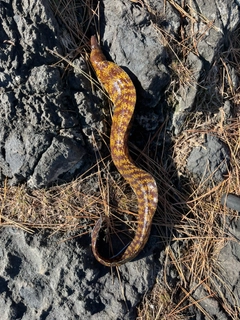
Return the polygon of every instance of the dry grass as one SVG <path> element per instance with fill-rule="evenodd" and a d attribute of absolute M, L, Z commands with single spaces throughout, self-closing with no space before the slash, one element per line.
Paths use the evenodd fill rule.
<path fill-rule="evenodd" d="M 172 152 L 173 161 L 164 163 L 161 157 L 157 159 L 158 149 L 153 157 L 148 156 L 151 140 L 142 153 L 131 145 L 131 153 L 138 155 L 137 163 L 153 173 L 159 186 L 159 207 L 154 222 L 159 231 L 159 239 L 165 245 L 164 285 L 157 281 L 152 291 L 145 296 L 138 310 L 138 320 L 150 320 L 165 319 L 178 320 L 185 319 L 190 306 L 194 305 L 204 313 L 207 319 L 212 319 L 194 298 L 194 293 L 197 288 L 204 288 L 206 293 L 204 298 L 213 297 L 221 301 L 221 306 L 233 319 L 237 320 L 237 309 L 228 303 L 215 283 L 218 276 L 217 258 L 221 249 L 230 238 L 224 231 L 225 220 L 229 217 L 236 217 L 235 213 L 220 205 L 220 199 L 223 192 L 240 192 L 240 111 L 239 106 L 240 89 L 235 87 L 229 71 L 231 65 L 238 73 L 240 69 L 239 29 L 232 36 L 228 51 L 218 57 L 215 66 L 218 71 L 218 76 L 209 73 L 208 78 L 201 85 L 203 89 L 197 100 L 196 110 L 187 117 L 183 133 L 174 141 Z M 130 229 L 134 228 L 136 207 L 135 196 L 119 175 L 110 170 L 111 162 L 109 156 L 102 158 L 96 145 L 98 156 L 96 165 L 83 175 L 71 183 L 42 190 L 28 190 L 25 186 L 9 187 L 6 180 L 4 188 L 0 189 L 0 210 L 1 226 L 14 225 L 30 232 L 34 228 L 48 228 L 56 232 L 60 230 L 69 233 L 81 235 L 89 232 L 100 215 L 107 214 L 110 218 L 113 213 L 118 220 L 122 212 L 127 213 L 125 219 Z M 168 91 L 168 99 L 174 103 L 176 90 L 181 86 L 196 84 L 195 72 L 188 67 L 186 58 L 190 51 L 197 55 L 197 44 L 210 28 L 215 28 L 213 23 L 197 13 L 189 6 L 186 13 L 175 1 L 169 0 L 170 4 L 190 21 L 192 31 L 196 19 L 200 19 L 205 25 L 201 34 L 186 35 L 181 29 L 181 39 L 176 40 L 172 35 L 168 34 L 155 22 L 160 20 L 155 16 L 154 24 L 159 33 L 159 40 L 165 44 L 172 53 L 173 61 L 171 67 L 173 71 L 172 83 Z M 220 184 L 210 188 L 207 180 L 198 185 L 192 180 L 186 169 L 187 156 L 193 147 L 202 143 L 202 137 L 209 132 L 217 136 L 226 143 L 231 151 L 231 163 L 232 169 L 225 181 Z M 51 0 L 55 13 L 65 28 L 62 40 L 66 48 L 67 59 L 74 59 L 79 53 L 87 60 L 86 52 L 90 49 L 86 33 L 90 25 L 97 30 L 98 8 L 93 6 L 95 1 Z M 227 120 L 223 107 L 224 98 L 232 101 L 235 113 L 235 119 Z M 173 289 L 168 282 L 166 275 L 170 269 L 175 269 L 179 277 L 179 284 Z M 221 111 L 213 115 L 209 115 L 203 106 L 208 103 Z M 178 180 L 182 182 L 181 192 L 172 182 Z M 164 126 L 155 135 L 158 140 L 164 133 Z M 133 1 L 141 4 L 150 10 L 149 4 L 145 1 Z M 213 84 L 205 91 L 207 82 Z M 224 280 L 218 279 L 224 287 Z M 215 97 L 209 100 L 209 94 Z M 134 219 L 129 219 L 130 213 Z M 181 250 L 177 250 L 179 244 Z"/>
<path fill-rule="evenodd" d="M 218 300 L 222 308 L 232 319 L 237 320 L 239 313 L 239 304 L 236 297 L 232 296 L 232 302 L 231 306 L 223 294 L 223 288 L 229 291 L 228 285 L 220 278 L 219 267 L 217 260 L 220 251 L 229 240 L 236 241 L 232 236 L 226 233 L 225 224 L 228 218 L 238 218 L 237 213 L 220 205 L 221 194 L 230 192 L 240 194 L 240 129 L 239 88 L 235 88 L 229 68 L 233 67 L 239 76 L 240 65 L 239 34 L 240 30 L 236 30 L 232 36 L 228 50 L 216 57 L 215 64 L 201 84 L 194 112 L 189 114 L 185 122 L 184 129 L 181 134 L 175 139 L 173 147 L 173 157 L 177 172 L 182 183 L 182 189 L 181 198 L 185 197 L 185 202 L 180 202 L 174 205 L 185 205 L 185 212 L 180 221 L 170 210 L 171 222 L 168 226 L 171 230 L 173 224 L 178 235 L 166 240 L 166 254 L 164 270 L 165 275 L 174 266 L 179 276 L 179 283 L 177 288 L 171 288 L 165 277 L 165 286 L 161 283 L 156 283 L 152 291 L 145 297 L 139 307 L 138 320 L 175 319 L 186 319 L 189 312 L 189 307 L 193 305 L 201 310 L 207 319 L 212 319 L 201 306 L 200 301 L 194 300 L 194 292 L 198 289 L 203 288 L 205 293 L 203 300 L 212 297 Z M 187 171 L 186 166 L 187 158 L 193 147 L 199 146 L 204 143 L 204 136 L 209 133 L 218 137 L 227 144 L 231 152 L 231 170 L 225 180 L 219 184 L 209 188 L 209 181 L 213 178 L 210 176 L 200 184 L 196 184 Z M 214 24 L 201 16 L 197 17 L 196 12 L 188 19 L 192 25 L 198 17 L 206 26 L 202 34 L 192 34 L 187 36 L 181 31 L 182 40 L 177 40 L 156 25 L 156 29 L 160 32 L 161 40 L 169 49 L 172 53 L 173 61 L 172 66 L 173 76 L 171 85 L 168 90 L 171 103 L 175 103 L 175 93 L 180 86 L 190 86 L 196 82 L 194 70 L 190 69 L 186 62 L 187 55 L 191 52 L 198 54 L 196 49 L 198 41 L 204 36 L 209 28 L 215 28 Z M 232 120 L 227 118 L 223 105 L 226 98 L 232 101 L 235 116 Z M 184 10 L 173 1 L 169 1 L 182 15 L 188 16 Z M 176 244 L 183 243 L 181 251 L 173 250 L 173 246 L 170 246 L 170 240 Z M 211 115 L 207 110 L 215 111 Z M 190 6 L 188 12 L 192 13 Z M 221 283 L 222 287 L 216 284 Z"/>
<path fill-rule="evenodd" d="M 62 43 L 66 50 L 66 53 L 73 57 L 79 54 L 82 54 L 87 51 L 85 50 L 90 48 L 89 40 L 86 34 L 90 27 L 91 26 L 95 26 L 96 31 L 98 29 L 96 25 L 96 17 L 98 14 L 99 7 L 95 5 L 96 1 L 92 0 L 82 0 L 84 1 L 76 0 L 49 0 L 49 1 L 58 20 L 64 29 L 61 39 Z"/>
<path fill-rule="evenodd" d="M 232 218 L 239 219 L 238 214 L 221 206 L 220 201 L 222 194 L 231 192 L 240 194 L 240 120 L 235 118 L 227 125 L 225 125 L 222 131 L 213 128 L 212 133 L 221 137 L 224 142 L 229 146 L 232 156 L 232 169 L 225 181 L 214 187 L 210 188 L 207 180 L 200 185 L 196 185 L 194 181 L 190 181 L 186 177 L 187 175 L 185 166 L 183 163 L 181 154 L 187 154 L 190 147 L 189 140 L 194 139 L 198 142 L 199 134 L 197 129 L 184 132 L 176 141 L 174 145 L 174 158 L 179 173 L 183 175 L 186 182 L 185 191 L 183 186 L 182 192 L 188 199 L 183 203 L 175 203 L 174 208 L 180 205 L 185 207 L 185 213 L 180 220 L 173 212 L 172 208 L 168 206 L 168 212 L 171 223 L 168 222 L 168 228 L 172 229 L 172 225 L 179 236 L 172 235 L 172 239 L 161 237 L 162 241 L 166 241 L 164 273 L 168 273 L 169 269 L 173 268 L 177 270 L 179 277 L 179 282 L 177 287 L 173 288 L 169 285 L 165 277 L 165 286 L 161 283 L 156 283 L 152 291 L 144 297 L 142 304 L 139 308 L 138 319 L 144 320 L 171 319 L 187 319 L 188 310 L 190 306 L 194 305 L 204 313 L 207 319 L 212 319 L 201 306 L 200 301 L 194 300 L 194 293 L 196 289 L 203 288 L 205 293 L 203 300 L 212 297 L 218 300 L 224 310 L 232 319 L 237 320 L 239 312 L 239 305 L 237 297 L 232 296 L 232 300 L 235 304 L 230 305 L 222 292 L 223 288 L 229 291 L 228 286 L 220 276 L 217 260 L 220 251 L 229 240 L 236 241 L 232 236 L 226 233 L 225 223 L 228 218 Z M 181 251 L 174 250 L 171 243 L 179 244 L 180 242 Z M 157 215 L 155 222 L 160 226 L 164 225 Z M 217 281 L 221 283 L 221 287 L 217 285 Z M 164 211 L 164 215 L 167 216 L 167 211 Z"/>

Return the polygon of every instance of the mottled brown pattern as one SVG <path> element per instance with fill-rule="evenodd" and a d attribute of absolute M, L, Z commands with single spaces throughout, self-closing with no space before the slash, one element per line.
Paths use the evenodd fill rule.
<path fill-rule="evenodd" d="M 107 92 L 115 107 L 112 123 L 110 141 L 111 157 L 116 167 L 120 173 L 132 188 L 136 195 L 138 200 L 138 225 L 133 239 L 126 249 L 115 256 L 110 258 L 105 258 L 100 255 L 97 248 L 97 241 L 102 222 L 102 218 L 99 219 L 94 228 L 92 234 L 92 248 L 95 258 L 104 265 L 109 266 L 117 266 L 125 263 L 131 260 L 138 255 L 145 245 L 148 239 L 151 228 L 152 219 L 156 210 L 158 199 L 158 192 L 155 180 L 150 174 L 135 166 L 129 155 L 127 143 L 128 141 L 128 132 L 129 126 L 134 110 L 136 102 L 136 90 L 128 74 L 113 62 L 107 61 L 103 54 L 95 36 L 91 36 L 91 51 L 90 60 L 98 79 Z"/>

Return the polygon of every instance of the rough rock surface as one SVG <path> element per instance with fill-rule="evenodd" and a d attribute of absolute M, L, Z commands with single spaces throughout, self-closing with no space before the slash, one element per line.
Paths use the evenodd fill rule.
<path fill-rule="evenodd" d="M 10 184 L 15 184 L 26 181 L 30 187 L 44 187 L 57 181 L 71 178 L 76 170 L 82 171 L 91 164 L 90 141 L 85 133 L 86 127 L 91 128 L 91 132 L 97 127 L 100 132 L 103 126 L 101 116 L 98 112 L 99 108 L 93 98 L 89 99 L 91 88 L 89 81 L 80 75 L 70 71 L 67 79 L 63 77 L 64 68 L 51 66 L 58 61 L 47 49 L 55 50 L 62 54 L 61 35 L 58 25 L 47 1 L 30 2 L 14 0 L 10 3 L 2 1 L 0 8 L 1 18 L 3 27 L 0 31 L 1 48 L 0 55 L 0 181 L 7 179 Z M 80 59 L 77 63 L 83 70 L 87 66 Z M 92 120 L 86 123 L 90 113 Z M 85 113 L 81 114 L 83 107 Z"/>
<path fill-rule="evenodd" d="M 0 233 L 0 302 L 1 320 L 60 319 L 68 320 L 79 319 L 134 319 L 138 302 L 142 295 L 154 284 L 157 273 L 160 267 L 157 258 L 159 249 L 153 241 L 148 245 L 139 259 L 119 268 L 119 278 L 116 271 L 110 272 L 110 268 L 101 266 L 94 258 L 91 252 L 90 237 L 86 236 L 76 240 L 69 240 L 65 242 L 61 236 L 53 236 L 45 232 L 34 235 L 30 235 L 14 228 L 1 228 Z M 155 256 L 153 253 L 155 248 Z"/>
<path fill-rule="evenodd" d="M 213 59 L 219 54 L 219 52 L 224 51 L 224 47 L 226 40 L 239 23 L 239 9 L 237 5 L 234 1 L 201 1 L 191 1 L 191 11 L 196 18 L 196 20 L 192 25 L 191 23 L 185 26 L 188 35 L 198 34 L 198 33 L 202 35 L 195 45 L 193 42 L 191 45 L 193 50 L 190 51 L 186 58 L 186 63 L 192 71 L 191 79 L 186 80 L 186 84 L 181 86 L 180 86 L 178 94 L 178 104 L 174 113 L 173 122 L 175 133 L 177 134 L 182 130 L 182 126 L 188 112 L 193 110 L 199 110 L 199 106 L 195 102 L 198 94 L 203 95 L 199 83 L 204 87 L 204 95 L 212 91 L 213 79 L 202 82 L 205 77 L 205 80 L 212 71 L 214 73 Z M 199 13 L 202 15 L 203 19 L 197 19 Z M 206 20 L 208 22 L 208 26 L 206 29 Z M 213 112 L 213 110 L 209 109 L 209 113 Z M 210 27 L 213 22 L 214 27 Z M 219 102 L 219 108 L 221 105 Z"/>
<path fill-rule="evenodd" d="M 166 50 L 162 44 L 157 40 L 158 33 L 150 22 L 150 15 L 142 6 L 135 6 L 129 1 L 115 1 L 115 10 L 112 11 L 111 0 L 104 0 L 104 19 L 100 29 L 102 32 L 102 38 L 103 48 L 108 48 L 111 44 L 111 49 L 110 56 L 118 65 L 123 66 L 129 70 L 138 77 L 139 85 L 137 88 L 139 95 L 139 104 L 152 108 L 159 104 L 161 98 L 164 90 L 169 82 L 169 71 L 167 68 L 167 63 L 168 55 Z M 115 24 L 115 28 L 111 28 L 111 21 L 114 21 L 116 15 L 122 18 Z M 133 56 L 137 58 L 132 59 Z"/>
<path fill-rule="evenodd" d="M 193 149 L 188 158 L 187 168 L 192 174 L 198 183 L 202 183 L 206 180 L 208 180 L 208 184 L 216 184 L 224 180 L 224 175 L 227 175 L 230 169 L 230 151 L 226 144 L 216 137 L 209 134 L 205 137 L 205 142 L 203 145 L 193 148 Z"/>
<path fill-rule="evenodd" d="M 206 290 L 202 287 L 195 290 L 194 285 L 192 287 L 194 299 L 199 300 L 202 308 L 207 311 L 212 318 L 210 319 L 219 319 L 224 320 L 239 319 L 240 314 L 238 304 L 239 304 L 240 290 L 240 280 L 239 276 L 240 270 L 240 219 L 232 219 L 234 220 L 227 219 L 225 231 L 230 237 L 221 251 L 215 264 L 215 274 L 212 274 L 210 281 L 213 292 L 218 292 L 222 297 L 222 301 L 226 306 L 229 305 L 233 306 L 234 314 L 229 313 L 220 306 L 217 300 L 212 297 L 208 298 L 210 292 Z M 199 311 L 196 314 L 196 320 L 207 319 Z"/>
<path fill-rule="evenodd" d="M 102 132 L 104 127 L 103 114 L 101 110 L 102 99 L 93 95 L 90 83 L 74 70 L 65 75 L 63 66 L 51 66 L 58 60 L 45 49 L 48 48 L 63 53 L 62 36 L 59 26 L 49 6 L 48 1 L 7 0 L 0 3 L 0 14 L 2 25 L 0 34 L 0 182 L 7 178 L 10 185 L 25 182 L 31 187 L 43 187 L 60 180 L 64 181 L 89 167 L 94 156 L 93 149 L 92 132 L 96 129 Z M 121 283 L 114 272 L 113 277 L 108 269 L 98 264 L 92 257 L 89 237 L 63 242 L 61 236 L 51 236 L 46 232 L 31 236 L 13 228 L 0 229 L 0 312 L 2 320 L 29 319 L 134 319 L 136 306 L 155 281 L 157 273 L 161 274 L 161 265 L 158 260 L 160 249 L 152 238 L 139 259 L 120 267 Z M 133 130 L 136 144 L 141 138 L 139 132 L 146 131 L 154 131 L 164 120 L 167 105 L 163 94 L 170 80 L 169 59 L 168 50 L 156 40 L 160 36 L 151 22 L 152 12 L 138 2 L 126 0 L 103 0 L 101 8 L 100 31 L 103 47 L 107 56 L 126 68 L 130 73 L 137 88 L 139 98 Z M 172 122 L 176 133 L 181 130 L 186 111 L 192 110 L 199 90 L 197 83 L 211 68 L 214 55 L 239 22 L 239 9 L 236 2 L 229 0 L 217 0 L 209 2 L 200 0 L 191 2 L 192 8 L 215 23 L 216 28 L 209 27 L 204 37 L 200 37 L 196 47 L 187 57 L 187 62 L 194 70 L 194 83 L 180 88 L 177 97 L 179 103 Z M 220 254 L 219 260 L 224 275 L 231 274 L 228 280 L 230 290 L 225 292 L 229 303 L 236 305 L 229 293 L 231 289 L 240 298 L 238 275 L 240 271 L 239 260 L 239 245 L 234 242 L 229 242 Z M 162 17 L 156 24 L 177 38 L 183 19 L 168 1 L 149 0 L 149 4 Z M 201 305 L 214 319 L 230 319 L 228 315 L 222 313 L 218 301 L 213 300 Z M 201 33 L 206 24 L 196 22 L 194 31 Z M 233 225 L 229 232 L 235 232 L 235 237 L 239 238 L 239 225 Z M 79 58 L 74 63 L 84 70 L 87 64 Z M 204 314 L 194 310 L 196 314 L 193 319 L 205 319 Z M 196 299 L 200 299 L 202 294 L 196 292 Z M 226 105 L 231 105 L 231 101 L 225 101 Z M 191 29 L 190 23 L 185 29 Z M 210 304 L 214 301 L 214 307 Z"/>

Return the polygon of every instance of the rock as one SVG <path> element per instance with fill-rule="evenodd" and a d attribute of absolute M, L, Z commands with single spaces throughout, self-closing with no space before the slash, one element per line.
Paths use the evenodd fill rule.
<path fill-rule="evenodd" d="M 0 233 L 0 300 L 1 320 L 20 319 L 24 320 L 35 319 L 97 319 L 135 319 L 136 307 L 142 296 L 154 283 L 158 269 L 153 254 L 156 243 L 152 242 L 144 249 L 145 258 L 142 254 L 140 258 L 119 268 L 119 274 L 113 270 L 111 276 L 109 267 L 103 267 L 95 260 L 91 251 L 89 235 L 73 240 L 64 241 L 60 235 L 51 235 L 47 232 L 31 235 L 15 228 L 1 228 Z"/>
<path fill-rule="evenodd" d="M 115 62 L 129 71 L 137 90 L 138 99 L 137 106 L 137 113 L 136 118 L 142 127 L 154 128 L 158 123 L 163 121 L 162 109 L 163 107 L 160 102 L 162 98 L 164 91 L 170 80 L 169 71 L 167 67 L 169 58 L 165 48 L 158 39 L 158 33 L 154 26 L 150 21 L 150 15 L 146 8 L 134 4 L 129 1 L 122 1 L 118 0 L 114 2 L 114 11 L 111 0 L 104 0 L 104 7 L 102 23 L 100 29 L 104 53 Z M 113 20 L 115 27 L 112 27 Z M 156 108 L 152 111 L 150 108 Z M 151 118 L 155 119 L 152 122 Z"/>
<path fill-rule="evenodd" d="M 194 83 L 187 83 L 180 86 L 176 98 L 177 96 L 178 103 L 174 112 L 173 117 L 173 122 L 174 132 L 177 136 L 182 130 L 186 117 L 190 112 L 195 100 L 196 96 L 198 90 L 197 83 L 199 79 L 201 70 L 203 69 L 203 64 L 201 60 L 197 56 L 190 52 L 186 59 L 186 63 L 189 69 L 194 71 Z M 193 81 L 190 78 L 189 81 Z"/>
<path fill-rule="evenodd" d="M 204 184 L 209 185 L 216 184 L 224 180 L 224 175 L 228 175 L 227 174 L 230 168 L 230 151 L 225 143 L 224 143 L 218 138 L 207 133 L 205 142 L 200 146 L 194 147 L 190 154 L 188 158 L 187 164 L 187 168 L 192 175 L 199 184 L 204 182 Z"/>
<path fill-rule="evenodd" d="M 46 48 L 62 53 L 61 36 L 58 25 L 47 1 L 38 4 L 15 0 L 8 5 L 4 2 L 1 3 L 1 19 L 3 23 L 3 28 L 0 33 L 0 40 L 2 44 L 0 55 L 0 102 L 0 181 L 3 182 L 7 178 L 8 183 L 12 185 L 27 182 L 29 187 L 45 187 L 57 182 L 72 179 L 74 174 L 82 172 L 91 165 L 94 158 L 94 151 L 89 152 L 91 143 L 88 138 L 91 134 L 85 135 L 80 123 L 84 121 L 78 111 L 78 104 L 83 103 L 75 100 L 74 96 L 77 90 L 88 96 L 91 91 L 90 82 L 85 78 L 70 72 L 68 77 L 73 79 L 68 87 L 66 78 L 62 77 L 62 68 L 51 66 L 58 61 Z M 89 121 L 88 128 L 92 132 L 91 126 L 97 122 L 95 126 L 100 131 L 103 126 L 100 115 L 97 120 Z M 94 115 L 94 100 L 89 99 Z M 86 68 L 86 63 L 81 63 L 81 69 Z M 74 81 L 79 84 L 77 88 L 73 85 Z"/>
<path fill-rule="evenodd" d="M 223 205 L 225 205 L 229 208 L 237 211 L 240 212 L 240 197 L 234 194 L 233 194 L 227 193 L 229 194 L 223 194 L 221 198 L 221 204 Z"/>
<path fill-rule="evenodd" d="M 192 40 L 189 44 L 190 50 L 188 50 L 184 59 L 186 68 L 191 74 L 190 78 L 187 72 L 183 72 L 183 80 L 184 84 L 180 86 L 177 96 L 178 102 L 177 108 L 173 116 L 173 127 L 176 135 L 180 133 L 187 115 L 194 109 L 199 111 L 198 101 L 197 96 L 200 100 L 204 95 L 211 94 L 216 90 L 214 81 L 220 80 L 218 72 L 214 71 L 216 67 L 213 62 L 220 53 L 221 49 L 224 45 L 227 38 L 239 23 L 239 9 L 236 3 L 232 1 L 225 1 L 219 0 L 214 2 L 206 2 L 201 0 L 191 3 L 190 11 L 192 18 L 192 22 L 184 25 L 184 31 Z M 208 106 L 208 111 L 212 110 L 211 106 Z M 213 75 L 208 78 L 211 73 Z M 199 39 L 194 41 L 194 38 Z M 215 76 L 213 81 L 214 74 Z"/>
<path fill-rule="evenodd" d="M 28 181 L 28 185 L 32 188 L 43 187 L 58 180 L 67 172 L 71 171 L 72 167 L 76 169 L 76 165 L 81 165 L 81 160 L 85 153 L 84 148 L 76 142 L 75 143 L 74 139 L 62 136 L 57 136 L 52 139 L 51 144 L 46 151 L 42 156 L 35 167 L 34 172 L 32 176 Z"/>
<path fill-rule="evenodd" d="M 237 310 L 236 305 L 238 303 L 240 295 L 240 281 L 239 277 L 240 269 L 240 246 L 239 242 L 240 238 L 240 219 L 231 220 L 227 218 L 225 233 L 229 235 L 229 239 L 220 252 L 216 262 L 215 262 L 213 272 L 210 277 L 210 283 L 211 291 L 205 290 L 203 285 L 194 290 L 194 284 L 192 284 L 191 290 L 193 290 L 193 297 L 207 313 L 208 317 L 212 317 L 214 319 L 221 319 L 225 320 L 236 319 L 239 317 L 239 310 Z M 199 310 L 195 309 L 196 319 L 204 319 L 202 314 Z M 222 299 L 215 299 L 215 296 L 209 298 L 208 296 L 211 292 L 219 295 Z M 235 310 L 235 316 L 228 310 Z"/>

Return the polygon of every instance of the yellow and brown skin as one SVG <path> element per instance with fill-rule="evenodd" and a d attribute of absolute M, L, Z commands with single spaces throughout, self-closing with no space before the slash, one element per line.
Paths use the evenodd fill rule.
<path fill-rule="evenodd" d="M 144 247 L 148 239 L 151 228 L 152 220 L 156 210 L 158 201 L 158 192 L 156 183 L 154 179 L 150 174 L 135 166 L 129 155 L 128 148 L 128 135 L 130 122 L 135 108 L 136 100 L 136 90 L 130 78 L 126 72 L 113 62 L 107 61 L 97 41 L 96 36 L 91 36 L 91 48 L 90 61 L 96 73 L 97 78 L 107 92 L 115 107 L 112 122 L 110 138 L 110 143 L 111 155 L 113 162 L 120 173 L 129 184 L 133 190 L 137 197 L 138 203 L 138 222 L 134 237 L 126 249 L 115 256 L 111 258 L 105 258 L 100 255 L 97 248 L 97 241 L 102 222 L 102 218 L 99 219 L 94 228 L 92 234 L 92 248 L 95 258 L 102 264 L 110 267 L 123 264 L 135 258 Z"/>

